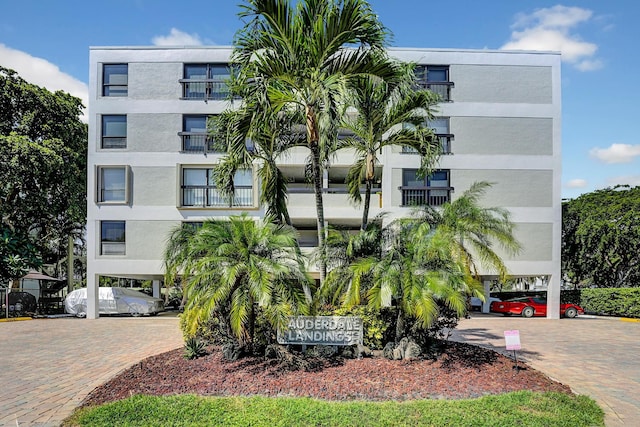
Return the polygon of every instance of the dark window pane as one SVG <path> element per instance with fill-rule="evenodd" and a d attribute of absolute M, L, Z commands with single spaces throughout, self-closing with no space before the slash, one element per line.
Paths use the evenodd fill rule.
<path fill-rule="evenodd" d="M 127 96 L 128 90 L 128 64 L 105 64 L 103 67 L 103 96 Z"/>
<path fill-rule="evenodd" d="M 103 242 L 125 242 L 125 221 L 103 221 L 101 224 L 102 227 L 101 232 L 101 237 Z"/>

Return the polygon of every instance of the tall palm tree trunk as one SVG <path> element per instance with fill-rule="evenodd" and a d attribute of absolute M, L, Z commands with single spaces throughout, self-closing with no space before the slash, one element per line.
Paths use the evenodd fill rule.
<path fill-rule="evenodd" d="M 361 229 L 363 231 L 367 228 L 371 196 L 372 183 L 371 180 L 366 180 L 365 198 L 364 203 L 362 220 Z"/>
<path fill-rule="evenodd" d="M 399 343 L 403 336 L 405 327 L 404 324 L 404 320 L 403 313 L 399 305 L 397 308 L 398 313 L 396 321 L 395 342 L 396 344 Z"/>
<path fill-rule="evenodd" d="M 313 106 L 308 105 L 306 108 L 306 122 L 308 142 L 311 153 L 316 208 L 317 214 L 317 225 L 319 246 L 322 254 L 320 258 L 320 283 L 323 283 L 326 276 L 327 264 L 325 256 L 326 252 L 325 241 L 325 224 L 323 202 L 323 176 L 320 158 L 319 133 L 317 117 L 316 112 Z"/>

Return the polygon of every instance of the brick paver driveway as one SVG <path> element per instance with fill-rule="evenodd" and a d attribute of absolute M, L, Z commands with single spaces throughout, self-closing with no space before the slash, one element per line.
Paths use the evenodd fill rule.
<path fill-rule="evenodd" d="M 182 339 L 177 317 L 165 313 L 156 317 L 105 317 L 95 320 L 69 318 L 45 319 L 0 323 L 0 426 L 56 426 L 75 409 L 87 394 L 122 370 L 149 356 L 161 353 L 182 346 Z"/>
<path fill-rule="evenodd" d="M 530 366 L 571 387 L 574 392 L 594 398 L 606 413 L 606 426 L 640 426 L 640 362 L 638 358 L 640 351 L 640 323 L 623 321 L 619 319 L 585 316 L 574 319 L 549 320 L 544 318 L 525 319 L 517 317 L 475 314 L 471 319 L 463 319 L 454 333 L 454 339 L 488 347 L 505 353 L 504 330 L 519 330 L 522 348 L 517 357 L 526 361 Z"/>

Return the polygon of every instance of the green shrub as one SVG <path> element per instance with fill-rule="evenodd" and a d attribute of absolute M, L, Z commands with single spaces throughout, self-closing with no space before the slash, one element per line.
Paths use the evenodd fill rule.
<path fill-rule="evenodd" d="M 206 353 L 205 344 L 196 338 L 192 337 L 186 340 L 184 347 L 184 357 L 190 360 L 198 358 L 204 356 Z"/>
<path fill-rule="evenodd" d="M 614 316 L 640 318 L 640 288 L 595 288 L 591 289 L 582 289 L 581 305 L 586 312 L 590 313 Z"/>
<path fill-rule="evenodd" d="M 328 307 L 321 311 L 318 315 L 333 316 L 357 316 L 363 319 L 363 344 L 371 349 L 382 349 L 387 341 L 393 340 L 393 328 L 395 317 L 394 313 L 389 309 L 375 310 L 362 305 L 347 309 L 342 307 L 333 309 Z"/>

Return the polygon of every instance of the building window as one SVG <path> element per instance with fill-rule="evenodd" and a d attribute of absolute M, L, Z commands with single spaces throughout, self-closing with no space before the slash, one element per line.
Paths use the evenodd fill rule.
<path fill-rule="evenodd" d="M 128 95 L 128 64 L 103 64 L 103 82 L 102 95 L 112 97 L 123 97 Z"/>
<path fill-rule="evenodd" d="M 454 189 L 450 187 L 449 170 L 436 170 L 431 174 L 422 178 L 418 178 L 418 169 L 403 169 L 403 184 L 400 188 L 402 195 L 402 206 L 422 205 L 439 206 L 450 201 L 450 193 Z"/>
<path fill-rule="evenodd" d="M 126 148 L 127 144 L 127 115 L 103 115 L 102 118 L 101 143 L 101 148 L 106 149 L 119 149 Z"/>
<path fill-rule="evenodd" d="M 441 101 L 450 101 L 450 90 L 454 83 L 449 80 L 449 66 L 422 65 L 418 65 L 415 69 L 416 82 L 419 88 L 431 90 L 433 92 L 439 95 Z"/>
<path fill-rule="evenodd" d="M 98 193 L 97 200 L 100 203 L 128 203 L 128 166 L 98 166 L 97 183 Z"/>
<path fill-rule="evenodd" d="M 216 187 L 213 174 L 214 170 L 210 168 L 185 168 L 182 170 L 181 201 L 181 205 L 185 207 L 253 207 L 253 178 L 251 170 L 240 170 L 235 173 L 234 180 L 234 193 L 232 197 L 225 197 Z"/>
<path fill-rule="evenodd" d="M 450 122 L 448 117 L 437 117 L 427 121 L 427 126 L 432 129 L 439 141 L 440 145 L 440 154 L 451 154 L 451 141 L 454 136 L 450 133 L 449 122 Z M 408 146 L 403 146 L 402 152 L 412 154 L 417 153 L 417 150 Z"/>
<path fill-rule="evenodd" d="M 226 100 L 229 95 L 229 89 L 227 81 L 232 77 L 232 70 L 228 64 L 208 64 L 184 64 L 184 78 L 180 80 L 182 87 L 182 99 Z"/>
<path fill-rule="evenodd" d="M 220 152 L 224 151 L 221 147 L 217 147 L 214 140 L 208 135 L 207 128 L 208 115 L 185 115 L 183 118 L 183 131 L 178 134 L 182 140 L 182 152 L 189 152 L 203 153 L 214 152 Z"/>
<path fill-rule="evenodd" d="M 126 244 L 125 237 L 125 221 L 101 221 L 101 255 L 125 255 Z"/>

